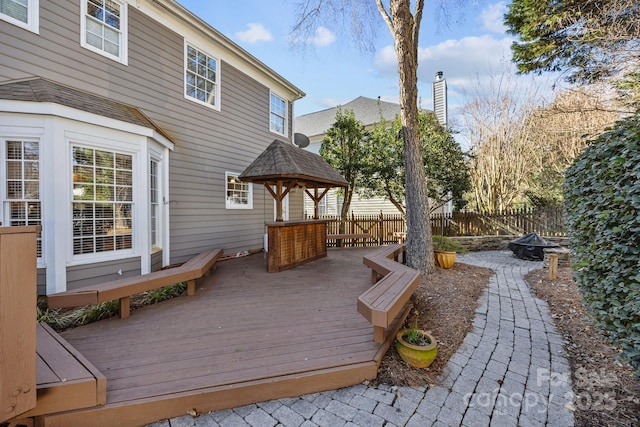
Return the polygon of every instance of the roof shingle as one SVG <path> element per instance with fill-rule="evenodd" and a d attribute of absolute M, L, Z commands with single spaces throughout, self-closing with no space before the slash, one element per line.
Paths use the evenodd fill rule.
<path fill-rule="evenodd" d="M 42 78 L 36 77 L 29 79 L 0 83 L 0 99 L 33 102 L 53 103 L 129 123 L 154 129 L 160 134 L 172 142 L 171 137 L 146 116 L 137 108 L 103 97 L 53 82 Z"/>
<path fill-rule="evenodd" d="M 244 181 L 271 185 L 280 180 L 295 180 L 308 187 L 347 186 L 346 180 L 323 159 L 318 155 L 279 140 L 275 140 L 240 174 L 239 178 Z"/>

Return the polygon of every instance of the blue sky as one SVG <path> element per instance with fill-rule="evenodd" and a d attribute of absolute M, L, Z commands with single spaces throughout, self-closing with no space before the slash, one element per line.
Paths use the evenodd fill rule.
<path fill-rule="evenodd" d="M 343 104 L 361 95 L 393 102 L 398 102 L 398 82 L 396 61 L 390 33 L 379 15 L 379 29 L 374 52 L 361 52 L 355 47 L 350 31 L 341 32 L 322 27 L 316 29 L 316 36 L 307 42 L 313 48 L 302 51 L 290 47 L 290 31 L 295 22 L 294 0 L 246 0 L 224 1 L 178 0 L 181 4 L 228 37 L 305 92 L 307 96 L 294 104 L 296 116 Z M 511 36 L 506 34 L 502 21 L 507 2 L 501 1 L 479 0 L 444 1 L 455 6 L 448 13 L 449 19 L 435 6 L 435 0 L 426 0 L 419 47 L 419 93 L 421 108 L 431 108 L 431 84 L 437 71 L 443 71 L 447 80 L 450 116 L 456 123 L 456 108 L 475 92 L 478 82 L 487 82 L 490 75 L 503 73 L 510 60 Z"/>

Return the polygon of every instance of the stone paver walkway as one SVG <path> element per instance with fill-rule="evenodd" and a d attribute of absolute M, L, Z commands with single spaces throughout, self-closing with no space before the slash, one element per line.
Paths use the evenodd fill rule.
<path fill-rule="evenodd" d="M 573 413 L 565 407 L 573 398 L 570 377 L 570 368 L 563 349 L 564 341 L 555 329 L 546 303 L 534 297 L 523 277 L 529 270 L 543 267 L 541 262 L 524 261 L 513 257 L 510 251 L 487 251 L 458 256 L 459 262 L 491 268 L 496 272 L 482 297 L 470 332 L 459 349 L 450 359 L 439 386 L 430 388 L 420 387 L 373 387 L 362 384 L 338 390 L 264 402 L 233 409 L 209 413 L 197 417 L 185 416 L 149 425 L 154 427 L 233 426 L 267 427 L 280 426 L 310 427 L 315 426 L 416 426 L 463 426 L 467 427 L 484 426 L 547 426 L 562 427 L 574 425 Z"/>

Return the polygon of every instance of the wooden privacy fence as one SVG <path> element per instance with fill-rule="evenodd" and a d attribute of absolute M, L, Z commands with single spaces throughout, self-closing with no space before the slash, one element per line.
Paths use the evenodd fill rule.
<path fill-rule="evenodd" d="M 431 221 L 433 234 L 449 236 L 522 235 L 535 232 L 543 236 L 554 237 L 566 236 L 562 205 L 552 207 L 513 209 L 505 210 L 497 213 L 489 214 L 474 212 L 459 212 L 451 214 L 432 214 Z M 343 246 L 371 246 L 398 243 L 398 233 L 406 233 L 406 224 L 401 215 L 380 214 L 376 215 L 359 215 L 351 214 L 348 218 L 343 220 L 334 216 L 322 216 L 321 219 L 328 220 L 327 227 L 327 234 L 345 234 L 368 233 L 372 237 L 368 239 L 348 240 L 343 241 Z M 334 240 L 327 240 L 327 246 L 335 246 L 339 243 Z"/>
<path fill-rule="evenodd" d="M 534 232 L 542 236 L 555 237 L 566 236 L 563 208 L 562 206 L 510 209 L 494 213 L 460 212 L 452 214 L 436 214 L 431 217 L 432 229 L 435 234 L 442 234 L 446 236 L 471 236 L 494 235 L 522 235 Z"/>

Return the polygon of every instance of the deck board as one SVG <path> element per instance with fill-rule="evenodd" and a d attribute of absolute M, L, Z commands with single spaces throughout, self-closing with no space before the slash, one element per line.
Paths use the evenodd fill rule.
<path fill-rule="evenodd" d="M 95 425 L 101 425 L 98 414 L 115 418 L 130 411 L 130 407 L 151 408 L 158 413 L 167 412 L 192 393 L 195 402 L 201 402 L 196 396 L 206 392 L 219 397 L 207 403 L 207 409 L 218 409 L 249 403 L 257 395 L 269 398 L 333 388 L 373 378 L 385 348 L 374 341 L 370 323 L 357 312 L 357 297 L 371 286 L 370 271 L 362 262 L 362 256 L 371 249 L 330 249 L 328 257 L 280 273 L 267 273 L 265 255 L 259 254 L 218 262 L 216 271 L 199 281 L 197 295 L 187 298 L 181 297 L 143 308 L 127 319 L 114 318 L 66 331 L 62 336 L 107 377 L 107 406 L 86 412 Z M 46 417 L 44 425 L 64 425 L 77 415 Z M 294 384 L 301 390 L 289 390 Z"/>
<path fill-rule="evenodd" d="M 44 324 L 38 324 L 36 330 L 37 342 L 36 367 L 37 399 L 35 408 L 24 414 L 24 417 L 30 417 L 48 413 L 52 411 L 71 410 L 92 407 L 104 404 L 106 400 L 106 389 L 105 378 L 81 355 L 71 346 L 48 326 Z"/>

